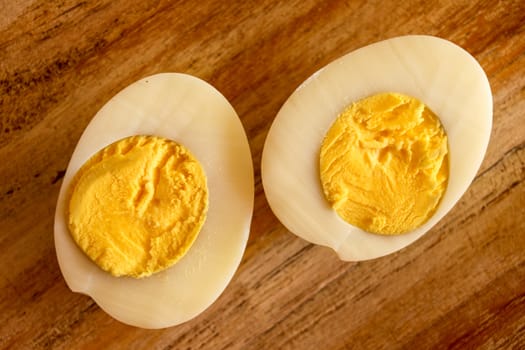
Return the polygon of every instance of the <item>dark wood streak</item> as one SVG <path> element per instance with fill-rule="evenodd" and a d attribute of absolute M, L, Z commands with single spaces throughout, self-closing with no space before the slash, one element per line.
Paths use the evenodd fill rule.
<path fill-rule="evenodd" d="M 493 329 L 503 325 L 497 323 L 501 321 L 501 316 L 505 317 L 507 322 L 517 318 L 525 319 L 523 311 L 525 310 L 525 299 L 523 294 L 519 294 L 509 300 L 505 300 L 501 296 L 495 295 L 494 291 L 498 286 L 508 276 L 515 278 L 520 269 L 524 268 L 525 264 L 519 264 L 501 276 L 492 283 L 488 285 L 481 291 L 475 295 L 476 303 L 485 306 L 481 308 L 479 314 L 472 315 L 472 319 L 466 319 L 465 311 L 469 306 L 467 302 L 462 303 L 440 318 L 435 321 L 431 329 L 426 329 L 421 332 L 415 337 L 405 344 L 409 349 L 418 343 L 417 339 L 422 339 L 429 337 L 429 333 L 433 331 L 438 333 L 442 333 L 444 327 L 449 327 L 447 324 L 447 319 L 462 320 L 462 326 L 455 330 L 455 333 L 450 333 L 449 337 L 441 340 L 441 346 L 454 349 L 477 348 L 482 345 L 483 341 L 478 341 L 491 334 Z M 518 332 L 512 334 L 517 341 L 513 344 L 520 344 L 520 342 L 525 340 L 525 333 L 523 333 L 523 323 L 517 322 L 515 324 L 518 328 Z M 484 308 L 490 305 L 491 310 Z M 467 328 L 463 327 L 466 323 Z"/>
<path fill-rule="evenodd" d="M 302 255 L 309 251 L 314 246 L 310 245 L 307 245 L 289 257 L 284 262 L 273 269 L 270 272 L 263 275 L 261 277 L 253 286 L 253 288 L 258 288 L 261 286 L 291 265 L 296 263 L 300 259 Z"/>
<path fill-rule="evenodd" d="M 525 142 L 520 144 L 513 147 L 505 152 L 502 157 L 492 164 L 487 168 L 478 174 L 474 179 L 474 181 L 476 181 L 480 178 L 484 176 L 489 172 L 493 170 L 493 168 L 501 164 L 499 163 L 503 161 L 504 161 L 506 157 L 510 156 L 514 153 L 522 152 L 525 147 Z M 521 161 L 522 170 L 525 170 L 525 161 Z M 482 199 L 486 199 L 485 197 Z"/>
<path fill-rule="evenodd" d="M 51 184 L 54 184 L 61 180 L 64 176 L 65 174 L 65 170 L 59 170 L 58 172 L 57 170 L 56 176 L 52 179 Z"/>
<path fill-rule="evenodd" d="M 288 321 L 291 315 L 297 314 L 306 306 L 310 303 L 313 302 L 316 297 L 317 293 L 321 292 L 327 288 L 331 287 L 331 284 L 345 277 L 347 271 L 344 271 L 338 275 L 319 289 L 312 293 L 306 298 L 297 302 L 290 307 L 289 311 L 284 312 L 281 318 L 275 322 L 272 326 L 259 335 L 255 341 L 251 341 L 256 344 L 249 344 L 249 348 L 264 348 L 270 345 L 263 342 L 259 345 L 259 339 L 265 339 L 266 336 L 271 334 L 277 330 L 276 338 L 281 339 L 289 336 L 284 329 L 288 329 L 288 327 L 283 327 L 283 324 Z M 329 313 L 334 312 L 346 303 L 339 301 L 334 310 L 327 312 Z M 306 331 L 304 329 L 299 332 L 292 335 L 292 337 L 297 337 Z M 318 316 L 323 317 L 324 313 Z M 313 320 L 314 324 L 317 320 Z"/>
<path fill-rule="evenodd" d="M 36 348 L 42 348 L 51 349 L 55 348 L 57 344 L 66 341 L 71 340 L 71 335 L 68 329 L 74 329 L 81 325 L 83 318 L 90 317 L 90 313 L 91 314 L 98 311 L 99 309 L 95 302 L 91 300 L 87 300 L 84 307 L 78 311 L 76 317 L 71 319 L 69 324 L 62 324 L 42 332 L 40 336 L 37 336 L 33 345 Z"/>

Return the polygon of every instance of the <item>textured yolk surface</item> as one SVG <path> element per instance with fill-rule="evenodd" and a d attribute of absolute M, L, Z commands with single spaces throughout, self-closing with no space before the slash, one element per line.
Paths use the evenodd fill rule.
<path fill-rule="evenodd" d="M 76 175 L 71 185 L 69 200 L 69 230 L 77 244 L 99 267 L 115 276 L 129 276 L 138 278 L 147 276 L 171 266 L 187 252 L 197 236 L 205 220 L 208 206 L 208 192 L 205 174 L 199 163 L 185 147 L 172 141 L 152 136 L 134 136 L 119 141 L 103 149 L 86 162 Z"/>
<path fill-rule="evenodd" d="M 447 186 L 448 174 L 448 148 L 446 135 L 437 116 L 417 99 L 396 93 L 384 93 L 369 97 L 354 103 L 340 114 L 325 136 L 320 150 L 320 177 L 324 193 L 328 201 L 337 213 L 347 222 L 369 232 L 383 234 L 399 234 L 413 230 L 427 221 L 434 212 Z"/>

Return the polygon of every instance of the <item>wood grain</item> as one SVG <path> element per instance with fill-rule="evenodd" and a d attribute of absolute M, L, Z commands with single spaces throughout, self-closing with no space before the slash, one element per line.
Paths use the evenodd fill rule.
<path fill-rule="evenodd" d="M 115 348 L 120 349 L 408 349 L 446 348 L 461 349 L 525 348 L 525 51 L 525 3 L 521 1 L 268 1 L 231 3 L 224 1 L 56 1 L 0 1 L 0 348 L 29 349 Z M 92 116 L 114 93 L 143 76 L 166 71 L 186 72 L 209 81 L 231 101 L 241 118 L 249 138 L 255 169 L 255 208 L 249 244 L 240 267 L 227 289 L 207 311 L 183 325 L 161 330 L 145 330 L 127 326 L 109 317 L 88 297 L 70 292 L 63 280 L 56 261 L 53 242 L 53 215 L 61 178 L 77 141 Z M 360 263 L 342 263 L 331 250 L 309 244 L 288 232 L 269 210 L 260 181 L 260 161 L 264 138 L 278 109 L 295 88 L 314 71 L 347 52 L 376 41 L 404 34 L 427 34 L 439 36 L 459 44 L 476 57 L 488 75 L 494 98 L 494 121 L 490 145 L 480 171 L 465 195 L 440 223 L 416 243 L 388 257 Z"/>

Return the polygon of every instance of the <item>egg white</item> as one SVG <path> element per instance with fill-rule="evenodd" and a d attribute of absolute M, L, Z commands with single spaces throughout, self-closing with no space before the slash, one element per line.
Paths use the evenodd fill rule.
<path fill-rule="evenodd" d="M 127 324 L 145 328 L 163 328 L 184 322 L 198 315 L 216 300 L 230 281 L 241 260 L 248 238 L 253 209 L 254 191 L 252 159 L 246 135 L 237 114 L 224 96 L 209 84 L 199 79 L 185 74 L 163 73 L 144 78 L 129 86 L 112 98 L 96 115 L 84 131 L 72 156 L 62 183 L 56 208 L 54 238 L 59 265 L 66 282 L 72 290 L 91 296 L 102 309 L 115 318 Z M 206 174 L 209 193 L 209 207 L 206 220 L 194 244 L 181 260 L 166 270 L 143 279 L 123 278 L 114 277 L 100 269 L 75 244 L 68 231 L 67 224 L 65 196 L 72 178 L 79 168 L 97 151 L 114 142 L 132 135 L 155 135 L 173 140 L 186 146 L 200 162 Z"/>
<path fill-rule="evenodd" d="M 468 188 L 481 164 L 489 141 L 492 122 L 492 97 L 488 80 L 479 63 L 467 52 L 451 42 L 435 37 L 414 35 L 393 38 L 358 49 L 334 61 L 312 75 L 292 94 L 279 111 L 268 133 L 262 156 L 262 179 L 266 197 L 273 212 L 289 231 L 310 242 L 332 248 L 342 260 L 357 261 L 375 258 L 392 253 L 414 242 L 439 221 L 454 205 Z M 380 92 L 398 92 L 418 98 L 433 110 L 440 119 L 448 135 L 450 168 L 448 187 L 434 215 L 423 225 L 408 233 L 395 236 L 386 236 L 368 233 L 342 220 L 329 205 L 324 196 L 319 178 L 319 152 L 324 136 L 341 111 L 352 102 Z"/>

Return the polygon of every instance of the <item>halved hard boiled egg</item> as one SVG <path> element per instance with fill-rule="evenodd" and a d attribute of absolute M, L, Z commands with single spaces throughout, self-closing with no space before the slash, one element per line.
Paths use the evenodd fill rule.
<path fill-rule="evenodd" d="M 164 328 L 184 322 L 198 315 L 214 302 L 226 287 L 240 263 L 248 238 L 253 209 L 254 191 L 252 158 L 244 129 L 236 113 L 225 97 L 209 84 L 192 76 L 174 73 L 162 73 L 139 80 L 118 93 L 99 111 L 84 131 L 73 153 L 61 186 L 55 216 L 55 246 L 60 268 L 67 284 L 73 291 L 86 294 L 93 298 L 99 306 L 116 319 L 131 325 L 146 328 Z M 70 232 L 69 209 L 93 203 L 111 203 L 111 198 L 97 199 L 97 193 L 88 198 L 85 194 L 76 196 L 72 205 L 68 202 L 71 182 L 86 161 L 102 149 L 120 140 L 129 139 L 136 150 L 153 144 L 154 138 L 161 138 L 161 146 L 172 152 L 186 154 L 177 145 L 183 146 L 196 158 L 206 178 L 208 202 L 205 218 L 195 240 L 195 233 L 188 239 L 192 243 L 186 253 L 172 265 L 146 277 L 116 277 L 101 268 L 75 242 Z M 89 191 L 97 174 L 112 176 L 127 169 L 134 169 L 126 159 L 120 158 L 109 167 L 103 164 L 80 179 L 80 187 Z M 117 227 L 126 227 L 125 216 L 110 212 L 110 220 L 119 220 Z M 170 158 L 164 157 L 166 166 L 188 166 Z M 148 193 L 146 186 L 137 199 L 139 209 Z M 170 181 L 169 173 L 159 180 L 159 188 Z M 169 206 L 163 206 L 159 215 L 169 215 Z M 177 193 L 164 191 L 165 197 L 174 197 Z M 130 153 L 131 146 L 116 146 L 128 148 L 121 153 Z M 111 266 L 111 271 L 119 271 L 119 266 Z M 135 152 L 135 157 L 139 159 L 143 153 Z M 99 240 L 103 240 L 104 232 L 99 232 Z M 156 225 L 153 219 L 149 218 L 150 225 Z M 98 220 L 105 227 L 104 218 Z M 92 242 L 86 241 L 87 250 Z M 156 171 L 164 170 L 157 166 Z"/>
<path fill-rule="evenodd" d="M 488 144 L 492 122 L 492 97 L 488 80 L 482 68 L 470 54 L 455 44 L 441 38 L 414 35 L 393 38 L 358 49 L 332 62 L 308 78 L 289 98 L 278 113 L 268 133 L 262 156 L 262 179 L 265 192 L 271 209 L 288 230 L 310 242 L 332 248 L 342 260 L 357 261 L 375 258 L 392 253 L 414 242 L 446 215 L 468 188 L 481 164 Z M 320 154 L 323 143 L 331 127 L 339 116 L 354 103 L 359 115 L 362 111 L 360 105 L 355 103 L 377 95 L 384 102 L 399 94 L 410 96 L 422 102 L 438 117 L 444 129 L 448 143 L 448 182 L 441 198 L 432 198 L 431 203 L 439 203 L 429 218 L 424 219 L 422 224 L 402 234 L 385 235 L 368 232 L 342 219 L 326 198 L 322 188 L 331 178 L 320 180 Z M 350 178 L 360 182 L 365 197 L 370 190 L 381 202 L 381 191 L 388 189 L 367 187 L 365 170 L 362 178 L 355 174 Z M 321 164 L 324 168 L 331 168 L 343 154 L 331 154 L 328 163 Z M 397 181 L 404 181 L 403 175 L 394 173 L 385 184 L 389 186 Z M 348 164 L 348 168 L 332 169 L 335 174 L 355 170 L 355 164 Z M 363 125 L 378 122 L 367 117 L 361 120 Z M 364 159 L 373 165 L 367 172 L 373 173 L 375 160 Z M 417 188 L 413 187 L 415 202 L 419 196 Z M 403 127 L 399 126 L 383 131 L 389 133 Z M 349 197 L 347 201 L 358 203 L 362 200 Z M 374 216 L 362 220 L 374 223 Z M 339 147 L 326 147 L 331 152 Z M 444 146 L 436 148 L 447 152 Z"/>

